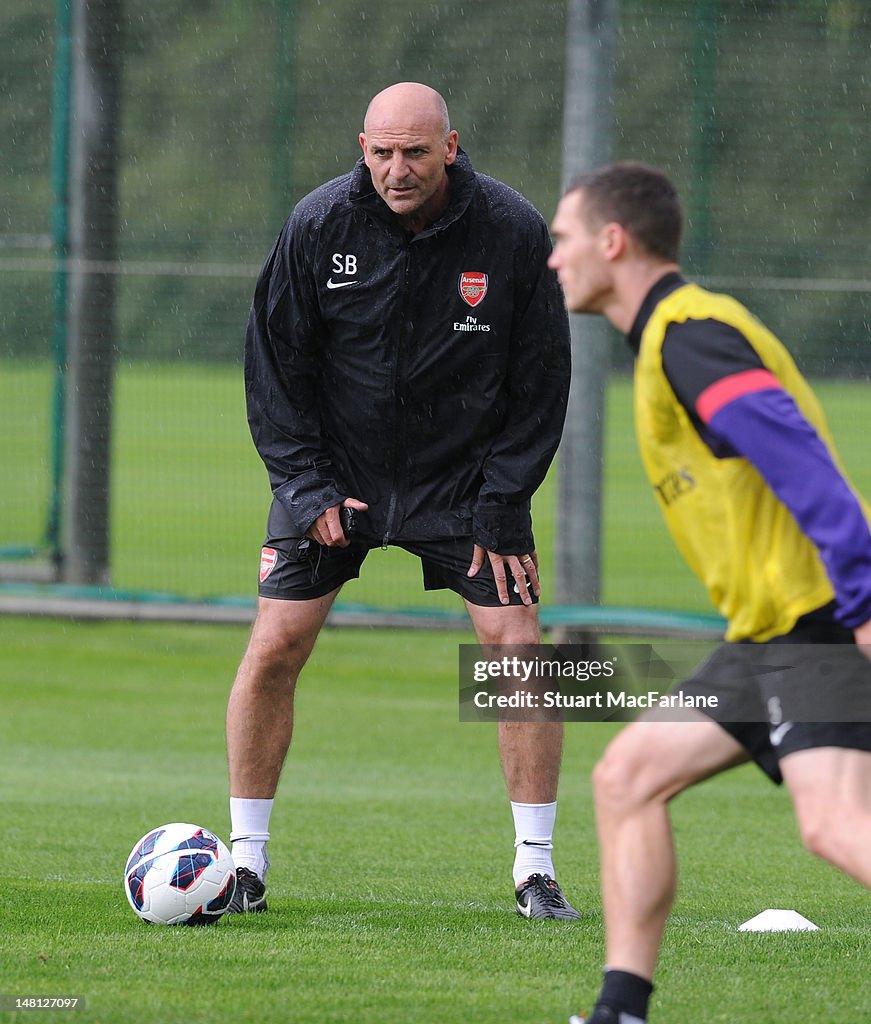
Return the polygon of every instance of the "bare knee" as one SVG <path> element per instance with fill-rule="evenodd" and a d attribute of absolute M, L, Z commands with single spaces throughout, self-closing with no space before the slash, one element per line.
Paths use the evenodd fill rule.
<path fill-rule="evenodd" d="M 630 810 L 656 799 L 658 788 L 649 765 L 633 748 L 632 744 L 619 742 L 619 738 L 610 744 L 595 767 L 592 776 L 596 805 L 600 810 L 617 812 Z"/>
<path fill-rule="evenodd" d="M 815 856 L 834 864 L 839 863 L 844 827 L 850 827 L 851 816 L 842 814 L 837 806 L 830 801 L 809 799 L 796 802 L 796 817 L 802 842 L 806 849 Z"/>
<path fill-rule="evenodd" d="M 243 680 L 259 688 L 295 686 L 297 679 L 311 652 L 315 638 L 292 629 L 280 629 L 255 625 L 247 649 L 240 665 L 236 681 Z"/>
<path fill-rule="evenodd" d="M 629 813 L 646 806 L 666 803 L 679 793 L 703 779 L 745 759 L 746 754 L 738 744 L 713 722 L 703 721 L 692 723 L 647 720 L 627 726 L 609 745 L 593 772 L 593 784 L 598 809 L 618 813 Z"/>
<path fill-rule="evenodd" d="M 801 839 L 808 851 L 862 880 L 867 886 L 871 874 L 868 870 L 867 840 L 871 827 L 871 754 L 860 750 L 833 747 L 803 750 L 786 756 L 780 763 L 783 776 L 792 797 Z"/>
<path fill-rule="evenodd" d="M 278 644 L 258 644 L 256 648 L 249 646 L 240 665 L 237 677 L 237 683 L 246 683 L 262 689 L 277 685 L 294 685 L 302 666 L 295 663 L 289 651 Z"/>
<path fill-rule="evenodd" d="M 294 685 L 312 650 L 338 590 L 313 600 L 293 601 L 261 598 L 248 645 L 236 678 L 236 687 L 244 685 L 259 687 L 282 685 Z"/>
<path fill-rule="evenodd" d="M 537 606 L 516 605 L 496 607 L 474 606 L 467 602 L 467 607 L 474 626 L 479 644 L 486 646 L 507 644 L 516 645 L 537 645 L 540 641 L 541 637 Z"/>
<path fill-rule="evenodd" d="M 801 838 L 804 846 L 811 854 L 824 860 L 831 860 L 831 854 L 830 845 L 826 837 L 824 829 L 819 821 L 812 822 L 799 822 Z"/>

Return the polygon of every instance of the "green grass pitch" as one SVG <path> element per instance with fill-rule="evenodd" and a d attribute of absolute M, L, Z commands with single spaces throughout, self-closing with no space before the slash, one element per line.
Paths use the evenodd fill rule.
<path fill-rule="evenodd" d="M 576 924 L 524 922 L 512 912 L 510 873 L 513 833 L 496 752 L 494 726 L 457 722 L 456 646 L 468 636 L 325 631 L 299 691 L 297 733 L 274 813 L 269 914 L 224 920 L 209 929 L 163 929 L 139 923 L 126 903 L 120 879 L 129 849 L 148 828 L 170 820 L 194 820 L 228 838 L 223 723 L 227 690 L 245 641 L 245 631 L 236 627 L 93 624 L 0 618 L 0 804 L 4 812 L 0 862 L 0 997 L 79 996 L 87 1003 L 71 1020 L 110 1022 L 134 1020 L 324 1024 L 557 1024 L 595 999 L 602 956 L 602 926 L 589 780 L 592 764 L 616 726 L 568 724 L 555 852 L 560 879 L 585 918 Z M 867 960 L 871 929 L 868 894 L 801 850 L 785 793 L 746 766 L 677 799 L 673 817 L 682 873 L 679 896 L 666 936 L 650 1024 L 792 1024 L 804 1020 L 870 1020 L 871 996 Z M 736 932 L 738 923 L 769 907 L 794 908 L 821 926 L 818 933 L 755 935 Z"/>

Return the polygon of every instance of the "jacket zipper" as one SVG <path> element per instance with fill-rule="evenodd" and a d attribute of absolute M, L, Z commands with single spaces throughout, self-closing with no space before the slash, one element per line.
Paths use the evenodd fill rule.
<path fill-rule="evenodd" d="M 387 549 L 397 509 L 399 485 L 405 450 L 404 402 L 403 404 L 405 364 L 407 349 L 406 337 L 408 328 L 407 312 L 410 270 L 410 242 L 405 242 L 401 310 L 401 324 L 397 354 L 394 366 L 394 378 L 393 385 L 395 398 L 396 420 L 396 442 L 394 446 L 391 489 L 382 544 L 383 549 Z"/>

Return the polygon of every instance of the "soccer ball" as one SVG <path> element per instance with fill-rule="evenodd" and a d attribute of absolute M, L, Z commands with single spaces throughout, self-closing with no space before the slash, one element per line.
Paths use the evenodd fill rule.
<path fill-rule="evenodd" d="M 124 879 L 125 894 L 134 912 L 143 920 L 150 923 L 172 925 L 204 925 L 216 922 L 226 911 L 235 893 L 236 883 L 235 867 L 229 850 L 217 836 L 200 826 L 186 823 L 170 823 L 150 831 L 136 843 L 127 861 Z"/>

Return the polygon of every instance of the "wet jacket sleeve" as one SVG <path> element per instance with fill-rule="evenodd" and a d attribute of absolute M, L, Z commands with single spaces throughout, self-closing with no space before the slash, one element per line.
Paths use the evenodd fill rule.
<path fill-rule="evenodd" d="M 322 336 L 314 295 L 308 279 L 302 248 L 303 230 L 291 218 L 270 254 L 258 279 L 247 328 L 245 350 L 245 379 L 247 414 L 254 443 L 266 466 L 275 498 L 283 505 L 301 537 L 321 513 L 347 496 L 341 493 L 323 443 L 317 389 L 316 351 Z"/>
<path fill-rule="evenodd" d="M 502 429 L 482 467 L 484 479 L 473 514 L 473 542 L 499 554 L 525 554 L 534 548 L 529 500 L 544 479 L 559 444 L 565 418 L 570 378 L 570 339 L 567 313 L 556 276 L 546 265 L 551 246 L 544 222 L 537 231 L 530 231 L 528 245 L 515 255 L 516 309 L 512 339 L 509 381 L 509 410 Z"/>

